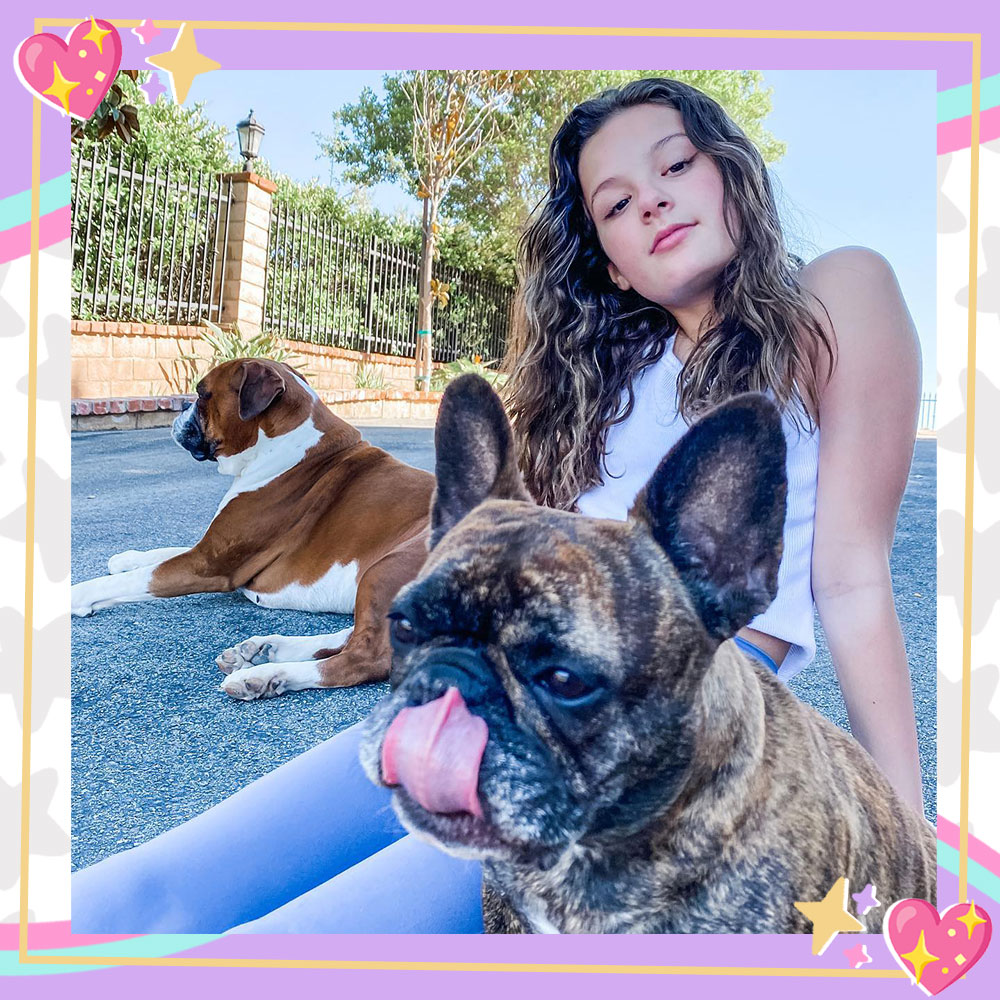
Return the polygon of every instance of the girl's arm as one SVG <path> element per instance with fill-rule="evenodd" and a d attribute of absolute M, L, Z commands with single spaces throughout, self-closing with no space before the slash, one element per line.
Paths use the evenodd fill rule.
<path fill-rule="evenodd" d="M 800 272 L 802 283 L 824 304 L 829 315 L 820 319 L 828 331 L 831 322 L 837 346 L 837 366 L 821 392 L 819 416 L 821 429 L 812 574 L 814 596 L 855 736 L 875 759 L 900 795 L 923 815 L 921 779 L 914 712 L 907 657 L 894 603 L 889 561 L 896 521 L 912 458 L 919 401 L 921 366 L 917 335 L 891 267 L 880 255 L 864 248 L 846 247 L 823 255 Z"/>

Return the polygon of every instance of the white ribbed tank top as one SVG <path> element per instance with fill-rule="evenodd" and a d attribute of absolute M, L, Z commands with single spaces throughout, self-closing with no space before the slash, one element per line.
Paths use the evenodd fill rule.
<path fill-rule="evenodd" d="M 787 446 L 786 467 L 788 482 L 783 554 L 779 566 L 777 595 L 767 610 L 750 621 L 748 626 L 791 643 L 789 651 L 779 667 L 778 676 L 785 681 L 803 669 L 815 657 L 814 607 L 811 583 L 811 566 L 820 429 L 799 430 L 793 416 L 802 412 L 796 403 L 795 408 L 783 414 L 782 423 Z M 611 427 L 608 434 L 604 482 L 578 497 L 578 509 L 587 516 L 623 520 L 636 497 L 664 456 L 688 428 L 677 409 L 677 380 L 683 364 L 673 352 L 674 338 L 670 337 L 661 359 L 641 372 L 633 384 L 636 405 L 627 420 Z M 623 393 L 622 407 L 628 397 Z"/>

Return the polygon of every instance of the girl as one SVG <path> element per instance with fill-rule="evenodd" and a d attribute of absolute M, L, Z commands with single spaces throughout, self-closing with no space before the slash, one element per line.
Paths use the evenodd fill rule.
<path fill-rule="evenodd" d="M 813 594 L 854 731 L 905 800 L 922 813 L 919 759 L 907 660 L 892 595 L 888 556 L 912 456 L 919 402 L 920 360 L 917 337 L 891 268 L 880 255 L 860 247 L 839 248 L 794 271 L 785 249 L 767 172 L 758 151 L 716 103 L 692 87 L 668 79 L 644 79 L 584 103 L 571 113 L 553 141 L 550 157 L 551 190 L 540 215 L 525 234 L 521 322 L 512 354 L 517 359 L 508 388 L 526 482 L 540 503 L 623 519 L 634 497 L 696 411 L 743 390 L 768 391 L 785 412 L 789 483 L 785 544 L 776 600 L 737 640 L 786 680 L 804 668 L 814 656 Z"/>
<path fill-rule="evenodd" d="M 736 638 L 743 648 L 786 679 L 805 667 L 813 656 L 813 594 L 855 731 L 904 798 L 922 812 L 915 725 L 905 653 L 893 602 L 888 557 L 914 443 L 920 366 L 916 335 L 891 269 L 878 254 L 859 248 L 841 248 L 793 271 L 783 243 L 766 170 L 757 151 L 715 101 L 676 80 L 646 79 L 601 95 L 573 110 L 551 145 L 549 196 L 523 238 L 520 314 L 509 365 L 509 407 L 519 435 L 525 480 L 540 503 L 622 519 L 639 489 L 697 410 L 744 390 L 768 391 L 785 413 L 789 484 L 784 551 L 775 603 Z M 481 932 L 480 865 L 451 857 L 407 834 L 391 813 L 388 793 L 367 783 L 357 759 L 357 725 L 257 781 L 209 811 L 145 844 L 75 874 L 72 927 L 76 933 L 220 932 L 228 928 L 256 932 Z"/>

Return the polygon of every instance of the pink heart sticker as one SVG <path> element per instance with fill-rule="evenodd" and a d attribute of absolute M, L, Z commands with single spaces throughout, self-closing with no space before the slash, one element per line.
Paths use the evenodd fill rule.
<path fill-rule="evenodd" d="M 121 61 L 122 47 L 119 35 L 113 25 L 103 20 L 91 18 L 75 26 L 69 33 L 65 42 L 53 34 L 43 33 L 33 35 L 22 41 L 15 52 L 14 63 L 19 77 L 27 89 L 65 114 L 84 120 L 90 118 L 112 86 Z"/>
<path fill-rule="evenodd" d="M 895 903 L 887 910 L 883 922 L 883 935 L 895 960 L 917 986 L 927 995 L 934 996 L 968 973 L 985 952 L 991 937 L 991 919 L 986 911 L 972 902 L 952 904 L 941 915 L 933 905 L 921 899 L 904 899 Z"/>

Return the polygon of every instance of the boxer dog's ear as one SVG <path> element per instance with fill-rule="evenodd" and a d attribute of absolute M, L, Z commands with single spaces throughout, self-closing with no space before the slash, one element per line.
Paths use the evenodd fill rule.
<path fill-rule="evenodd" d="M 475 507 L 488 499 L 508 499 L 532 501 L 518 470 L 511 427 L 499 398 L 486 380 L 476 374 L 467 374 L 456 379 L 447 386 L 441 401 L 435 429 L 436 489 L 431 506 L 431 530 L 430 547 L 434 548 L 446 532 Z"/>
<path fill-rule="evenodd" d="M 637 497 L 629 514 L 630 520 L 644 522 L 677 569 L 708 632 L 720 640 L 728 639 L 774 601 L 782 547 L 787 487 L 785 466 L 786 445 L 777 408 L 762 395 L 747 393 L 717 407 L 696 422 L 663 459 L 648 483 Z"/>
<path fill-rule="evenodd" d="M 259 416 L 285 391 L 285 383 L 283 377 L 272 365 L 256 360 L 243 361 L 243 374 L 239 392 L 239 418 L 245 421 Z"/>

